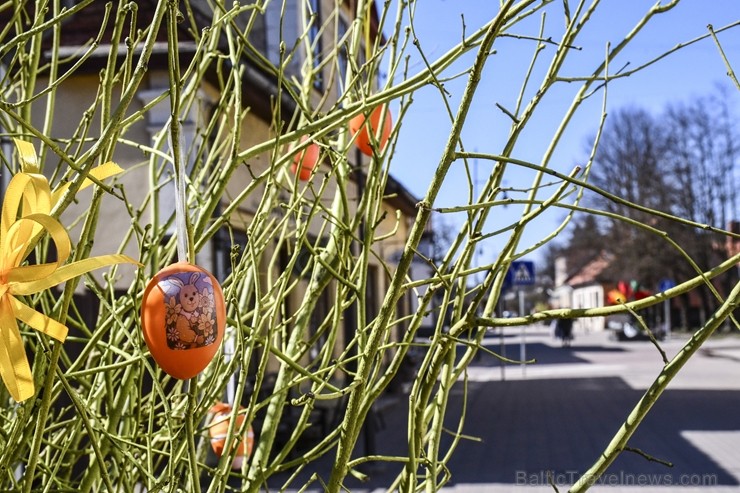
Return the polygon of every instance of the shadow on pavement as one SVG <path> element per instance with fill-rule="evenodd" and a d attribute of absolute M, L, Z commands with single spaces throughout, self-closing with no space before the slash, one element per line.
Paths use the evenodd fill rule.
<path fill-rule="evenodd" d="M 514 483 L 525 478 L 534 478 L 551 471 L 574 480 L 586 471 L 603 450 L 637 401 L 642 395 L 642 391 L 631 389 L 620 377 L 490 382 L 478 383 L 472 392 L 467 421 L 476 425 L 467 431 L 482 437 L 482 442 L 466 442 L 460 446 L 449 466 L 454 473 L 453 480 L 459 483 Z M 633 452 L 623 452 L 608 471 L 610 480 L 622 485 L 641 475 L 668 475 L 675 486 L 683 476 L 704 476 L 717 485 L 737 485 L 738 481 L 703 452 L 681 436 L 684 430 L 711 431 L 738 429 L 738 419 L 734 411 L 740 403 L 740 391 L 667 390 L 630 441 L 629 446 L 659 459 L 674 463 L 671 468 L 657 462 L 652 462 Z"/>
<path fill-rule="evenodd" d="M 546 473 L 551 470 L 560 481 L 572 483 L 585 472 L 603 451 L 642 393 L 629 387 L 620 377 L 471 382 L 468 389 L 467 414 L 462 432 L 477 439 L 462 440 L 448 465 L 452 475 L 452 483 L 470 483 L 537 484 L 547 486 Z M 740 406 L 740 391 L 669 390 L 654 407 L 649 416 L 630 441 L 629 446 L 655 458 L 673 463 L 673 467 L 650 461 L 634 452 L 623 452 L 607 472 L 610 485 L 633 484 L 640 478 L 659 478 L 662 484 L 679 485 L 684 477 L 698 478 L 715 485 L 738 485 L 736 478 L 684 438 L 681 433 L 686 430 L 699 431 L 738 430 L 737 410 Z M 378 416 L 379 432 L 375 439 L 378 454 L 404 456 L 406 448 L 407 399 L 401 397 L 394 406 Z M 403 466 L 393 463 L 373 463 L 363 469 L 369 476 L 367 483 L 350 478 L 345 485 L 351 491 L 387 488 Z M 457 428 L 462 406 L 462 385 L 453 390 L 446 426 L 450 431 Z M 300 476 L 305 480 L 312 473 L 317 473 L 325 481 L 328 477 L 332 456 Z M 276 481 L 270 486 L 283 486 Z"/>
<path fill-rule="evenodd" d="M 740 358 L 737 354 L 738 349 L 740 349 L 740 346 L 725 346 L 721 348 L 703 348 L 699 350 L 704 356 L 712 358 L 716 358 L 725 359 L 736 362 L 740 362 Z"/>
<path fill-rule="evenodd" d="M 545 364 L 559 364 L 590 363 L 592 362 L 580 357 L 575 353 L 582 352 L 623 352 L 622 348 L 595 345 L 587 346 L 573 346 L 568 348 L 536 342 L 526 343 L 526 359 L 535 359 L 538 365 Z M 497 343 L 491 342 L 487 338 L 482 346 L 487 350 L 510 359 L 518 360 L 520 356 L 520 343 Z M 501 361 L 494 356 L 480 351 L 470 366 L 491 367 L 501 366 Z M 458 358 L 467 349 L 463 346 L 457 346 Z"/>

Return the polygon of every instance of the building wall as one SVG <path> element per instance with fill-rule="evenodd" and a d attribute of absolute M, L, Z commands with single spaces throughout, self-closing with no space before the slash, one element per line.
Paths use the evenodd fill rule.
<path fill-rule="evenodd" d="M 142 228 L 152 224 L 157 216 L 160 224 L 174 212 L 174 187 L 151 175 L 163 163 L 145 149 L 154 145 L 163 152 L 169 152 L 167 142 L 156 144 L 155 137 L 165 128 L 170 115 L 169 102 L 166 98 L 125 129 L 112 157 L 126 172 L 114 180 L 124 188 L 127 203 L 108 195 L 104 196 L 92 256 L 120 251 L 138 259 L 141 248 L 132 231 L 134 221 Z M 368 310 L 370 315 L 377 313 L 413 219 L 389 201 L 383 201 L 376 217 L 381 218 L 372 233 L 376 238 L 385 237 L 373 246 L 375 255 L 369 256 L 371 283 L 375 294 Z M 307 183 L 296 182 L 289 170 L 291 151 L 286 147 L 273 152 L 269 150 L 240 163 L 231 177 L 224 194 L 222 208 L 229 206 L 256 177 L 272 167 L 276 183 L 288 197 L 295 186 L 311 200 L 313 192 Z M 95 107 L 100 77 L 95 74 L 72 76 L 58 88 L 56 103 L 55 120 L 50 137 L 57 140 L 72 139 L 77 132 L 77 122 L 83 121 L 85 111 Z M 182 130 L 186 162 L 190 165 L 197 129 L 209 121 L 211 108 L 222 98 L 217 88 L 203 81 L 194 105 L 184 120 Z M 275 43 L 294 41 L 302 32 L 294 11 L 298 2 L 288 2 L 288 11 L 277 14 L 272 6 L 279 3 L 271 2 L 265 18 L 265 37 L 268 53 L 274 58 Z M 247 111 L 241 122 L 240 152 L 274 138 L 274 125 L 252 111 Z M 241 201 L 229 221 L 235 231 L 245 234 L 271 191 L 260 185 Z M 168 89 L 167 72 L 151 68 L 131 105 L 129 115 L 138 111 Z M 69 227 L 74 243 L 90 204 L 91 190 L 84 190 L 62 216 L 62 222 Z M 312 94 L 312 102 L 331 109 L 339 93 L 338 61 L 324 67 L 325 91 L 329 91 L 328 97 L 319 90 Z M 315 190 L 329 176 L 320 200 L 327 208 L 340 192 L 329 160 L 325 159 L 312 183 Z M 273 256 L 278 254 L 276 246 L 268 246 L 261 262 L 260 285 L 269 286 L 281 272 L 279 263 L 270 262 Z M 219 258 L 230 245 L 221 245 L 221 250 L 212 242 L 199 252 L 196 261 L 210 271 L 218 271 Z M 322 16 L 326 24 L 322 39 L 326 54 L 335 38 L 339 16 L 326 14 Z M 342 192 L 348 199 L 347 217 L 354 217 L 360 190 L 355 181 L 350 180 Z M 288 317 L 300 306 L 307 283 L 302 280 L 286 301 L 291 310 Z M 323 214 L 318 214 L 308 229 L 311 236 L 318 237 L 326 234 Z M 120 269 L 116 284 L 120 288 L 128 287 L 136 275 L 134 269 Z M 90 126 L 89 138 L 92 142 L 102 133 L 97 110 Z M 35 124 L 40 127 L 45 114 L 42 99 L 35 106 Z M 366 166 L 370 161 L 350 147 L 346 157 L 352 162 L 362 159 Z M 155 209 L 151 201 L 153 186 L 159 187 L 159 205 Z M 334 1 L 326 0 L 321 3 L 326 12 L 334 10 Z M 302 59 L 297 55 L 290 69 L 298 73 Z M 322 304 L 334 304 L 331 286 Z M 345 345 L 341 332 L 337 342 L 338 351 Z M 233 115 L 225 115 L 223 125 L 231 125 Z M 275 31 L 281 21 L 283 30 L 282 37 Z M 411 309 L 407 302 L 398 306 L 403 311 Z M 286 214 L 278 207 L 268 213 Z M 47 81 L 39 80 L 39 86 L 45 86 Z M 120 94 L 114 94 L 113 101 L 117 101 Z M 345 12 L 340 18 L 349 19 Z"/>
<path fill-rule="evenodd" d="M 145 210 L 144 204 L 149 192 L 149 173 L 146 164 L 148 157 L 133 145 L 120 144 L 111 159 L 124 168 L 125 173 L 107 182 L 124 184 L 128 204 L 119 198 L 104 193 L 102 199 L 101 212 L 93 242 L 91 256 L 117 252 L 126 238 L 131 238 L 120 251 L 135 259 L 139 259 L 139 248 L 132 236 L 132 219 L 128 209 L 129 205 L 134 211 Z M 100 80 L 97 74 L 75 76 L 61 85 L 55 99 L 53 123 L 49 137 L 64 146 L 64 142 L 77 138 L 80 122 L 85 122 L 84 113 L 94 107 Z M 92 187 L 78 192 L 74 201 L 60 218 L 62 223 L 67 227 L 73 244 L 77 242 L 85 219 L 88 214 L 93 193 Z M 145 125 L 135 124 L 126 132 L 125 139 L 134 142 L 148 142 L 148 134 Z M 44 173 L 51 178 L 58 161 L 51 152 L 42 150 L 40 142 L 33 142 L 38 152 L 45 152 Z M 37 128 L 43 128 L 43 121 L 46 111 L 45 100 L 39 100 L 33 107 L 32 119 Z M 88 141 L 92 143 L 101 133 L 100 112 L 98 108 L 89 124 Z M 121 287 L 130 285 L 135 275 L 134 269 L 119 269 L 117 283 Z M 77 173 L 63 164 L 60 169 L 68 171 L 65 176 L 54 176 L 52 187 L 62 180 L 71 180 Z M 89 148 L 91 144 L 86 144 L 80 152 L 76 143 L 68 150 L 73 157 Z M 150 215 L 144 212 L 137 222 L 143 227 L 149 224 Z M 45 87 L 48 82 L 40 79 L 39 86 Z M 113 101 L 119 100 L 120 95 L 114 92 Z M 132 110 L 138 110 L 138 103 L 134 102 Z M 97 272 L 92 274 L 99 278 L 101 274 Z"/>
<path fill-rule="evenodd" d="M 603 286 L 599 285 L 590 285 L 573 288 L 572 292 L 573 308 L 599 308 L 604 306 L 605 295 Z M 591 317 L 589 318 L 582 318 L 578 320 L 578 326 L 586 330 L 593 331 L 597 331 L 604 330 L 605 326 L 605 321 L 604 317 Z"/>
<path fill-rule="evenodd" d="M 552 291 L 550 303 L 551 302 L 553 308 L 568 308 L 572 307 L 573 303 L 572 298 L 572 294 L 573 288 L 567 285 L 561 285 L 555 287 Z"/>

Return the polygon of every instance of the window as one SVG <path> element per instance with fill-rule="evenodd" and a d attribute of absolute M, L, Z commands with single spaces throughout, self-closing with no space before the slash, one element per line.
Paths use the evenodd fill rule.
<path fill-rule="evenodd" d="M 322 52 L 321 27 L 322 23 L 320 7 L 320 0 L 308 0 L 308 18 L 309 26 L 308 33 L 311 52 L 312 64 L 314 71 L 314 87 L 318 90 L 323 90 L 323 77 L 321 72 Z"/>
<path fill-rule="evenodd" d="M 366 285 L 366 323 L 371 323 L 377 316 L 379 312 L 381 300 L 380 298 L 379 281 L 379 270 L 377 266 L 373 265 L 368 266 Z"/>
<path fill-rule="evenodd" d="M 232 272 L 232 251 L 234 256 L 233 263 L 237 264 L 244 254 L 248 240 L 246 232 L 234 230 L 230 232 L 226 229 L 222 227 L 214 238 L 214 276 L 222 283 Z"/>
<path fill-rule="evenodd" d="M 7 129 L 0 125 L 0 155 L 0 200 L 4 199 L 5 194 L 5 190 L 11 178 L 10 169 L 10 163 L 12 162 L 14 149 L 11 139 L 7 135 Z M 6 82 L 6 73 L 4 65 L 0 62 L 0 86 L 5 86 Z M 7 95 L 5 91 L 0 92 L 0 97 L 7 99 Z"/>
<path fill-rule="evenodd" d="M 251 25 L 247 33 L 249 42 L 256 51 L 265 56 L 267 55 L 267 22 L 266 15 L 262 14 L 253 16 L 251 10 L 246 10 L 237 16 L 237 24 L 242 32 L 247 31 L 247 26 Z"/>
<path fill-rule="evenodd" d="M 2 159 L 0 159 L 0 200 L 4 199 L 6 189 L 11 177 L 9 166 L 13 155 L 13 148 L 9 139 L 3 137 L 0 141 L 0 152 L 2 155 Z"/>
<path fill-rule="evenodd" d="M 311 314 L 309 326 L 309 336 L 311 344 L 309 351 L 309 358 L 312 365 L 320 355 L 327 341 L 327 330 L 330 330 L 326 326 L 322 327 L 326 318 L 330 316 L 332 308 L 331 294 L 328 285 L 322 292 L 319 297 L 315 307 Z"/>
<path fill-rule="evenodd" d="M 337 42 L 342 43 L 337 50 L 337 98 L 339 99 L 346 89 L 345 87 L 346 79 L 349 68 L 349 50 L 348 46 L 349 40 L 342 41 L 348 30 L 348 22 L 340 14 L 337 24 Z"/>
<path fill-rule="evenodd" d="M 308 327 L 308 351 L 309 365 L 313 366 L 323 350 L 327 340 L 327 330 L 331 330 L 325 322 L 332 315 L 333 305 L 332 283 L 329 283 L 318 296 L 315 306 L 311 312 Z M 282 246 L 279 255 L 280 270 L 284 272 L 288 271 L 291 261 L 294 261 L 291 273 L 296 277 L 302 277 L 307 281 L 314 261 L 312 251 L 298 243 L 297 251 L 286 245 Z M 321 248 L 329 242 L 327 237 L 318 238 L 309 234 L 305 240 L 316 248 Z M 285 314 L 292 314 L 299 306 L 291 306 L 291 296 L 286 296 L 283 301 Z M 304 281 L 303 286 L 307 287 L 308 283 Z"/>

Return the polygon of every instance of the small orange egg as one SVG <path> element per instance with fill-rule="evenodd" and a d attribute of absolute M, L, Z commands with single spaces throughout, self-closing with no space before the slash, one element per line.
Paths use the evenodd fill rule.
<path fill-rule="evenodd" d="M 310 177 L 313 169 L 318 164 L 320 151 L 319 146 L 313 142 L 301 151 L 296 153 L 293 158 L 293 162 L 291 166 L 291 170 L 294 174 L 298 172 L 300 181 L 307 181 Z M 301 143 L 304 143 L 309 138 L 306 136 L 301 137 Z"/>
<path fill-rule="evenodd" d="M 211 446 L 215 454 L 219 457 L 223 454 L 230 421 L 229 417 L 232 411 L 232 406 L 219 402 L 209 410 L 214 415 L 208 428 L 210 438 Z M 234 460 L 232 464 L 232 469 L 240 469 L 244 458 L 248 458 L 251 454 L 254 444 L 254 432 L 251 424 L 247 428 L 242 439 L 238 444 Z M 243 424 L 245 418 L 245 414 L 238 414 L 236 418 L 235 429 L 238 430 Z"/>
<path fill-rule="evenodd" d="M 365 114 L 359 114 L 352 118 L 349 123 L 349 129 L 352 136 L 356 136 L 354 143 L 364 155 L 373 156 L 373 150 L 371 144 L 371 131 L 376 138 L 379 146 L 379 152 L 383 150 L 390 136 L 392 128 L 392 118 L 391 113 L 386 104 L 374 108 L 369 117 L 369 126 L 366 120 Z M 384 116 L 383 120 L 381 128 L 381 117 Z"/>
<path fill-rule="evenodd" d="M 141 310 L 141 322 L 145 341 L 155 362 L 168 374 L 179 379 L 189 379 L 201 372 L 212 360 L 223 339 L 226 315 L 224 297 L 220 286 L 215 277 L 201 267 L 185 262 L 178 262 L 162 269 L 150 280 L 143 294 Z"/>

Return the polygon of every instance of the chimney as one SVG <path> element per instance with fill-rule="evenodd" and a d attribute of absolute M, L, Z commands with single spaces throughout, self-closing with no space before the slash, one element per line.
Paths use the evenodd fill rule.
<path fill-rule="evenodd" d="M 556 257 L 555 262 L 554 287 L 556 288 L 562 286 L 565 282 L 567 278 L 567 259 L 564 257 Z"/>

